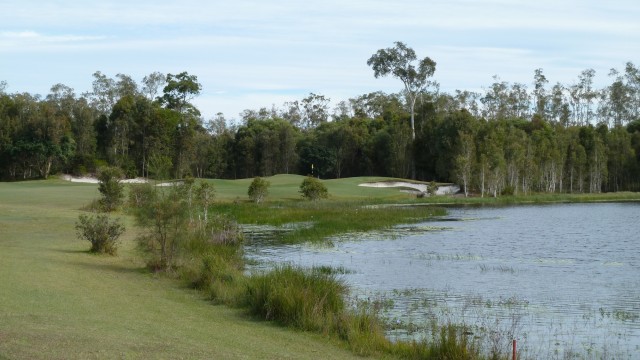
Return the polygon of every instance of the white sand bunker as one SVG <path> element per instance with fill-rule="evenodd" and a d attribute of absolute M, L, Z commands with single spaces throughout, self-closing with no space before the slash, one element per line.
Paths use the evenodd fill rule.
<path fill-rule="evenodd" d="M 90 183 L 95 184 L 100 183 L 98 179 L 94 177 L 87 177 L 89 176 L 81 177 L 74 177 L 70 175 L 62 175 L 62 179 L 67 181 L 79 183 Z M 140 184 L 149 182 L 144 178 L 135 178 L 133 179 L 124 179 L 119 182 L 123 183 L 134 184 Z"/>
<path fill-rule="evenodd" d="M 358 185 L 365 187 L 388 188 L 398 188 L 402 191 L 417 194 L 428 194 L 429 184 L 407 182 L 403 181 L 384 181 L 382 182 L 377 182 L 363 183 Z M 447 185 L 441 185 L 437 187 L 435 194 L 438 195 L 445 195 L 454 194 L 460 191 L 460 187 L 454 184 Z"/>

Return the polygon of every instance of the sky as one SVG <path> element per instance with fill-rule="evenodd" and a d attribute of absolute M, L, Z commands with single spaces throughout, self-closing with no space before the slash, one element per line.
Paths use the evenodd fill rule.
<path fill-rule="evenodd" d="M 419 59 L 428 56 L 437 63 L 434 78 L 444 93 L 459 90 L 482 91 L 494 82 L 494 74 L 504 81 L 532 86 L 534 70 L 541 67 L 551 86 L 557 82 L 569 85 L 576 82 L 581 71 L 591 68 L 596 70 L 595 86 L 604 86 L 612 81 L 607 75 L 612 67 L 622 71 L 627 61 L 640 65 L 640 0 L 538 0 L 534 1 L 506 0 L 309 0 L 303 1 L 205 0 L 104 0 L 98 1 L 64 0 L 1 0 L 0 5 L 0 81 L 7 81 L 7 93 L 26 92 L 46 96 L 53 85 L 61 83 L 74 89 L 77 95 L 91 90 L 92 74 L 99 71 L 110 77 L 123 73 L 140 82 L 144 76 L 156 71 L 175 74 L 185 71 L 197 77 L 203 89 L 194 102 L 206 120 L 221 112 L 230 120 L 237 119 L 243 110 L 278 107 L 289 101 L 301 100 L 311 93 L 324 95 L 332 100 L 332 104 L 375 91 L 395 93 L 402 89 L 401 81 L 393 78 L 375 78 L 366 61 L 379 49 L 391 47 L 397 40 L 414 49 Z"/>

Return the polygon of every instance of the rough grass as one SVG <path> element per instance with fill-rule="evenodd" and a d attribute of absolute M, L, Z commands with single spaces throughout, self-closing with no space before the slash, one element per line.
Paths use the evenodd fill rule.
<path fill-rule="evenodd" d="M 75 238 L 74 225 L 82 206 L 98 196 L 96 185 L 75 184 L 51 180 L 15 183 L 0 183 L 0 358 L 20 359 L 153 358 L 161 359 L 190 358 L 353 358 L 352 354 L 333 339 L 307 333 L 296 332 L 265 322 L 255 322 L 238 310 L 212 305 L 202 299 L 202 294 L 182 287 L 176 281 L 149 274 L 133 251 L 135 234 L 130 230 L 125 234 L 118 258 L 88 254 L 88 244 Z M 131 221 L 127 220 L 127 229 L 133 229 Z"/>

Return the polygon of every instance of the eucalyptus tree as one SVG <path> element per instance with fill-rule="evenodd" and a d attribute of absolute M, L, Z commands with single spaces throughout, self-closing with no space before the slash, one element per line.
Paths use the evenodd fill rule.
<path fill-rule="evenodd" d="M 108 116 L 117 101 L 117 92 L 116 81 L 113 79 L 108 77 L 99 71 L 97 71 L 92 75 L 94 79 L 92 83 L 92 91 L 87 94 L 88 98 L 90 99 L 91 103 L 97 110 L 100 115 Z"/>
<path fill-rule="evenodd" d="M 598 111 L 601 121 L 607 122 L 610 127 L 615 127 L 622 126 L 629 118 L 631 105 L 633 102 L 631 89 L 624 83 L 623 77 L 616 69 L 611 69 L 609 76 L 614 78 L 614 82 L 602 90 L 599 109 Z"/>
<path fill-rule="evenodd" d="M 196 113 L 199 117 L 199 111 L 189 102 L 201 93 L 202 87 L 195 75 L 189 75 L 186 71 L 178 74 L 168 74 L 166 78 L 166 84 L 163 90 L 163 95 L 159 101 L 169 109 L 175 110 L 180 113 Z"/>
<path fill-rule="evenodd" d="M 629 113 L 629 120 L 632 121 L 640 119 L 640 70 L 631 62 L 627 62 L 625 68 L 625 82 L 630 94 L 631 99 Z"/>
<path fill-rule="evenodd" d="M 458 154 L 454 158 L 455 179 L 461 184 L 464 191 L 465 197 L 468 197 L 473 179 L 473 170 L 475 166 L 475 154 L 476 152 L 474 138 L 474 134 L 460 130 L 459 135 L 460 147 L 459 145 Z"/>
<path fill-rule="evenodd" d="M 593 103 L 599 94 L 593 87 L 593 83 L 595 75 L 595 70 L 591 69 L 586 69 L 581 72 L 578 78 L 579 82 L 569 87 L 569 91 L 572 109 L 572 113 L 575 124 L 582 125 L 590 124 L 594 114 L 593 107 Z"/>
<path fill-rule="evenodd" d="M 545 88 L 548 83 L 547 77 L 543 74 L 543 69 L 539 68 L 534 71 L 534 87 L 533 92 L 535 113 L 544 118 L 547 118 L 547 113 L 549 98 Z"/>
<path fill-rule="evenodd" d="M 145 96 L 151 101 L 156 100 L 161 88 L 165 86 L 167 80 L 167 76 L 159 72 L 154 72 L 150 74 L 143 77 L 142 84 L 142 88 L 141 93 Z"/>
<path fill-rule="evenodd" d="M 116 75 L 117 80 L 116 83 L 116 89 L 117 97 L 121 98 L 125 96 L 136 96 L 140 93 L 138 88 L 138 84 L 128 75 L 120 73 Z"/>
<path fill-rule="evenodd" d="M 174 144 L 174 175 L 178 178 L 182 177 L 185 170 L 189 168 L 192 158 L 193 142 L 196 131 L 203 130 L 199 122 L 200 112 L 190 101 L 198 95 L 199 95 L 202 88 L 195 75 L 189 75 L 186 71 L 178 74 L 168 74 L 166 84 L 163 90 L 163 96 L 158 100 L 168 109 L 177 112 L 180 116 L 180 121 L 175 129 Z"/>
<path fill-rule="evenodd" d="M 384 49 L 380 49 L 368 59 L 367 63 L 374 71 L 374 76 L 377 78 L 390 75 L 401 80 L 407 97 L 411 115 L 411 120 L 412 138 L 415 139 L 415 105 L 418 98 L 422 93 L 426 92 L 428 86 L 432 84 L 428 79 L 434 75 L 437 63 L 428 57 L 418 60 L 415 51 L 401 42 L 395 42 L 395 47 Z"/>
<path fill-rule="evenodd" d="M 490 87 L 485 90 L 485 94 L 480 100 L 484 106 L 483 116 L 489 120 L 504 119 L 508 117 L 509 107 L 509 85 L 506 81 L 501 81 L 497 75 L 493 75 L 494 82 Z"/>
<path fill-rule="evenodd" d="M 571 114 L 570 110 L 569 103 L 565 94 L 566 88 L 560 83 L 556 83 L 552 88 L 549 97 L 549 116 L 551 121 L 558 123 L 564 126 L 568 126 Z"/>

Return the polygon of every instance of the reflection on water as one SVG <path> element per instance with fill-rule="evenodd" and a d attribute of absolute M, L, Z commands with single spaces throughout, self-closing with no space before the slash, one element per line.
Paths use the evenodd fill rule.
<path fill-rule="evenodd" d="M 246 255 L 266 266 L 275 262 L 287 262 L 308 266 L 333 266 L 352 270 L 341 277 L 351 286 L 354 299 L 383 299 L 386 305 L 382 313 L 392 325 L 388 335 L 392 338 L 421 337 L 431 320 L 463 322 L 480 331 L 491 329 L 514 335 L 519 341 L 519 346 L 530 358 L 567 358 L 576 354 L 589 358 L 640 358 L 640 238 L 638 231 L 640 204 L 572 204 L 491 208 L 452 208 L 447 218 L 424 223 L 391 237 L 384 233 L 375 233 L 350 240 L 344 236 L 333 241 L 333 246 L 299 245 L 267 245 L 262 241 L 248 241 Z"/>

